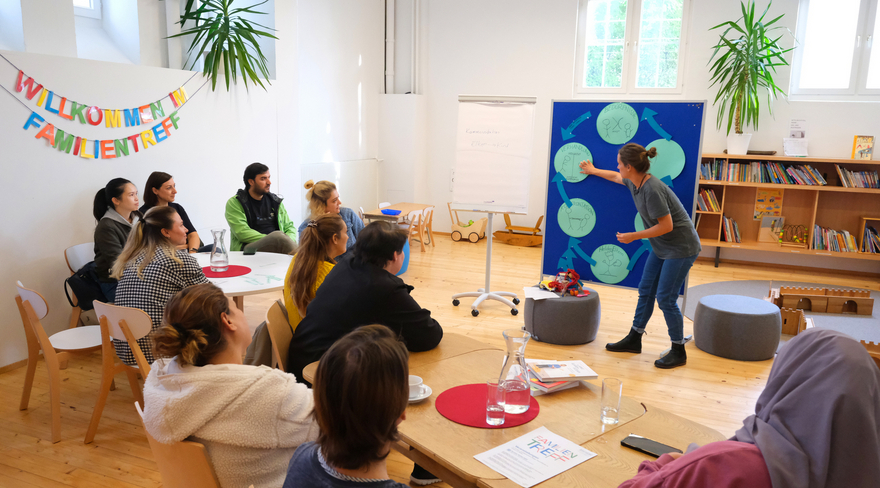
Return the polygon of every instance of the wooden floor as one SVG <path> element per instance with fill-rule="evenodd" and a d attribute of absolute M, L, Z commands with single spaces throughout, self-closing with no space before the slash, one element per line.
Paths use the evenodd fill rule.
<path fill-rule="evenodd" d="M 100 358 L 97 352 L 91 356 L 71 358 L 69 368 L 62 372 L 62 441 L 51 445 L 46 371 L 42 363 L 39 367 L 28 411 L 18 409 L 25 369 L 21 368 L 0 375 L 0 487 L 135 487 L 159 487 L 162 483 L 133 405 L 133 399 L 124 375 L 116 377 L 117 389 L 111 393 L 94 443 L 84 446 L 83 439 L 98 391 L 100 376 Z M 730 435 L 741 425 L 741 420 L 753 412 L 755 402 L 764 385 L 773 361 L 739 362 L 711 356 L 689 344 L 687 366 L 671 370 L 659 370 L 651 364 L 669 344 L 661 312 L 657 309 L 649 325 L 642 355 L 605 352 L 604 343 L 620 339 L 629 329 L 637 298 L 635 291 L 591 284 L 601 296 L 602 321 L 596 342 L 580 346 L 553 346 L 532 341 L 527 347 L 528 356 L 550 359 L 582 358 L 602 376 L 622 378 L 624 394 L 696 421 Z M 413 297 L 437 319 L 446 331 L 461 333 L 503 349 L 502 329 L 523 326 L 523 315 L 512 317 L 507 307 L 497 302 L 485 302 L 478 317 L 471 317 L 468 298 L 457 308 L 450 303 L 452 293 L 474 291 L 484 285 L 485 243 L 454 242 L 438 234 L 435 247 L 424 253 L 413 251 L 405 281 L 414 286 Z M 779 270 L 767 265 L 757 266 L 724 263 L 717 269 L 709 262 L 698 261 L 691 272 L 690 286 L 728 280 L 769 279 L 824 283 L 878 289 L 876 278 L 846 276 L 826 271 Z M 520 248 L 499 244 L 494 245 L 492 289 L 520 293 L 539 278 L 541 248 Z M 279 292 L 246 298 L 245 311 L 252 326 L 260 324 L 271 301 L 282 296 Z M 412 463 L 394 452 L 389 458 L 389 472 L 394 479 L 407 483 Z M 692 333 L 692 323 L 685 319 L 685 334 Z M 65 315 L 66 310 L 50 312 Z"/>

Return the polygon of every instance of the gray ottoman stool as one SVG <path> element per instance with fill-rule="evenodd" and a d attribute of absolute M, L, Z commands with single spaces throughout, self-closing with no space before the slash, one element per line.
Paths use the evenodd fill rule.
<path fill-rule="evenodd" d="M 699 349 L 714 355 L 731 359 L 749 361 L 765 360 L 773 358 L 779 343 L 781 331 L 781 317 L 779 307 L 761 299 L 734 295 L 710 295 L 700 299 L 694 315 L 694 336 L 696 345 Z"/>
<path fill-rule="evenodd" d="M 599 295 L 596 291 L 585 287 L 590 293 L 587 297 L 575 297 L 568 295 L 556 299 L 534 300 L 530 298 L 526 298 L 524 317 L 526 331 L 530 332 L 535 340 L 548 343 L 562 345 L 572 345 L 588 343 L 595 340 L 599 326 L 601 311 Z"/>

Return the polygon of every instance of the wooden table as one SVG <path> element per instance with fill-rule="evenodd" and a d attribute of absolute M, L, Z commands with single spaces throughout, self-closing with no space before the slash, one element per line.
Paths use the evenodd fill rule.
<path fill-rule="evenodd" d="M 230 278 L 208 278 L 212 283 L 221 288 L 225 295 L 233 298 L 239 309 L 243 310 L 243 298 L 247 295 L 259 294 L 283 289 L 284 281 L 292 256 L 284 254 L 261 252 L 251 255 L 245 256 L 242 251 L 232 251 L 228 253 L 230 265 L 246 266 L 252 270 L 249 274 Z M 194 255 L 201 267 L 210 266 L 210 253 L 198 253 Z"/>
<path fill-rule="evenodd" d="M 400 210 L 400 214 L 396 215 L 388 215 L 381 213 L 381 209 L 372 210 L 368 212 L 364 212 L 364 218 L 371 220 L 384 220 L 399 223 L 403 221 L 411 212 L 418 211 L 422 212 L 427 208 L 433 206 L 428 204 L 406 203 L 397 203 L 383 209 Z M 425 228 L 423 220 L 420 217 L 418 228 L 421 246 L 421 251 L 425 252 L 425 247 L 424 243 L 425 237 Z"/>
<path fill-rule="evenodd" d="M 426 384 L 434 390 L 432 396 L 422 402 L 410 405 L 407 410 L 407 420 L 399 425 L 401 440 L 393 447 L 411 460 L 421 465 L 454 487 L 473 487 L 514 488 L 519 486 L 472 457 L 543 426 L 599 455 L 537 486 L 542 487 L 615 487 L 636 474 L 639 463 L 651 457 L 621 446 L 619 441 L 632 432 L 684 450 L 691 441 L 701 444 L 725 439 L 717 431 L 656 408 L 648 407 L 625 395 L 621 402 L 620 424 L 604 425 L 599 421 L 600 386 L 590 383 L 537 398 L 541 411 L 535 420 L 517 427 L 502 429 L 480 429 L 457 424 L 443 417 L 435 408 L 434 402 L 439 394 L 454 386 L 471 383 L 482 383 L 501 369 L 504 351 L 459 334 L 446 334 L 438 347 L 430 351 L 410 354 L 410 374 L 421 376 Z M 317 366 L 316 362 L 307 366 L 302 373 L 306 380 L 312 381 Z"/>

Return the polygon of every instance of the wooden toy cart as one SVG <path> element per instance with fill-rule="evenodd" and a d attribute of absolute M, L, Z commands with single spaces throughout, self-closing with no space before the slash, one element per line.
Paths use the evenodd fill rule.
<path fill-rule="evenodd" d="M 475 243 L 486 236 L 486 231 L 488 220 L 485 216 L 475 221 L 471 221 L 468 223 L 463 223 L 459 218 L 458 211 L 451 208 L 451 204 L 449 201 L 447 204 L 452 222 L 451 236 L 453 241 L 458 242 L 465 238 L 470 242 Z"/>

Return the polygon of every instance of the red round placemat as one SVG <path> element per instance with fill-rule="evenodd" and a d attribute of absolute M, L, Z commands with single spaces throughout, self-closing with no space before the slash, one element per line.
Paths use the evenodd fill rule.
<path fill-rule="evenodd" d="M 216 272 L 212 271 L 210 266 L 203 267 L 202 269 L 206 277 L 211 278 L 228 278 L 246 275 L 252 271 L 250 267 L 235 265 L 229 265 L 227 271 L 221 272 Z"/>
<path fill-rule="evenodd" d="M 448 419 L 460 424 L 474 427 L 492 429 L 512 427 L 524 424 L 537 417 L 540 409 L 537 401 L 531 396 L 529 410 L 521 414 L 506 414 L 504 424 L 497 426 L 492 426 L 486 423 L 486 411 L 487 389 L 486 384 L 468 384 L 451 388 L 441 393 L 435 400 L 435 406 L 440 414 Z"/>

